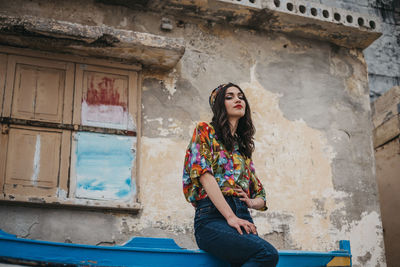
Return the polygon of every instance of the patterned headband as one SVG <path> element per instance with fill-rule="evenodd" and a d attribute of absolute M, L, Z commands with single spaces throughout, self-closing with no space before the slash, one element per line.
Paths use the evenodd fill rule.
<path fill-rule="evenodd" d="M 221 89 L 225 87 L 230 86 L 233 84 L 231 83 L 227 83 L 229 84 L 224 84 L 220 85 L 212 91 L 210 96 L 209 99 L 209 103 L 211 108 L 213 108 L 215 101 L 217 95 L 220 90 Z"/>

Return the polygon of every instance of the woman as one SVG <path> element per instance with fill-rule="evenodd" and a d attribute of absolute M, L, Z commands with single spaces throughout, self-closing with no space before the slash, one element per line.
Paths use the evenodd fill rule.
<path fill-rule="evenodd" d="M 190 143 L 186 152 L 183 180 L 183 188 L 186 199 L 196 207 L 195 220 L 194 224 L 196 241 L 200 248 L 234 265 L 243 266 L 276 266 L 278 259 L 278 252 L 273 246 L 258 236 L 257 231 L 248 209 L 266 210 L 265 190 L 256 175 L 251 158 L 254 147 L 253 138 L 255 131 L 251 118 L 251 113 L 248 101 L 240 87 L 231 83 L 219 86 L 211 92 L 209 102 L 214 115 L 211 123 L 202 122 L 197 125 Z"/>

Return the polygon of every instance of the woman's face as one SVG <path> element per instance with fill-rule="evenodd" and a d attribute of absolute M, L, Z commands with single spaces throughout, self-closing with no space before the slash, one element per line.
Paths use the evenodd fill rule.
<path fill-rule="evenodd" d="M 245 115 L 246 105 L 243 93 L 236 87 L 232 86 L 227 89 L 225 93 L 225 106 L 227 113 L 228 118 L 235 118 L 239 119 Z"/>

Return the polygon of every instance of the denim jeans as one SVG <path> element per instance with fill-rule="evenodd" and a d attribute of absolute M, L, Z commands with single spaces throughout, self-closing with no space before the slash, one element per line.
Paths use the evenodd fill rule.
<path fill-rule="evenodd" d="M 213 204 L 209 198 L 207 198 L 197 202 L 194 224 L 196 241 L 199 248 L 211 254 L 228 262 L 233 266 L 244 266 L 248 267 L 253 266 L 276 266 L 278 261 L 278 252 L 272 245 L 257 235 L 253 234 L 247 234 L 243 229 L 243 235 L 239 234 L 236 229 L 231 227 Z M 247 220 L 253 224 L 253 221 L 250 215 L 246 204 L 237 197 L 225 197 L 227 202 L 234 212 L 239 218 Z"/>

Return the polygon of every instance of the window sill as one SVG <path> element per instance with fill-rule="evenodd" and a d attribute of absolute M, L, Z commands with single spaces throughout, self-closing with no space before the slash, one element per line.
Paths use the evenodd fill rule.
<path fill-rule="evenodd" d="M 123 213 L 136 214 L 140 212 L 143 206 L 138 202 L 134 203 L 118 202 L 107 201 L 78 199 L 64 200 L 61 201 L 54 198 L 50 199 L 40 198 L 29 198 L 25 199 L 21 198 L 17 198 L 10 200 L 0 199 L 0 205 L 9 206 L 39 207 L 40 208 L 56 208 L 81 210 L 94 211 L 101 211 Z"/>

